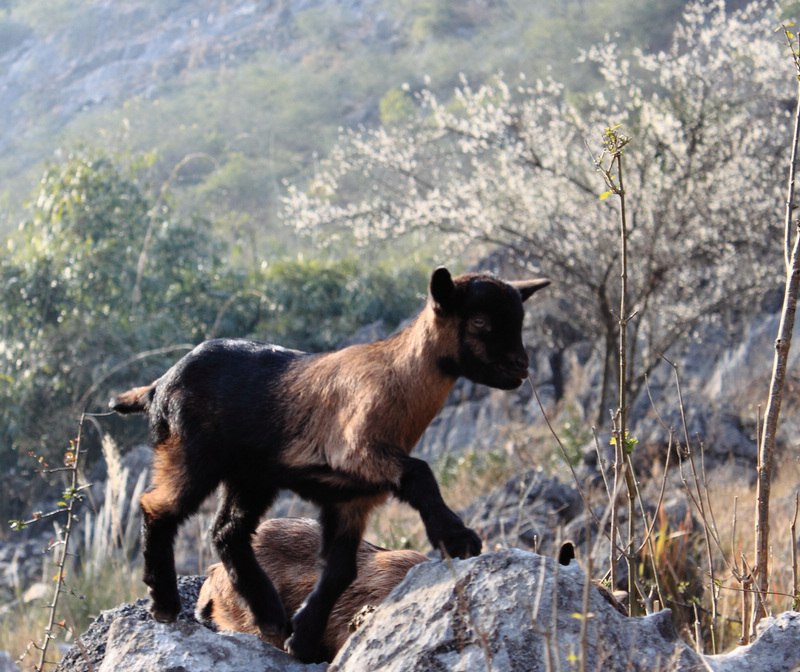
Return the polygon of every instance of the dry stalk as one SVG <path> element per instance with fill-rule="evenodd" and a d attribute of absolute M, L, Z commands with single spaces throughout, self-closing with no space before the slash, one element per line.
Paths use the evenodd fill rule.
<path fill-rule="evenodd" d="M 694 626 L 695 648 L 698 654 L 703 654 L 703 641 L 702 636 L 701 623 L 696 603 L 694 606 Z"/>
<path fill-rule="evenodd" d="M 791 537 L 791 554 L 792 576 L 792 610 L 797 610 L 800 599 L 800 593 L 798 593 L 798 575 L 797 552 L 797 531 L 796 527 L 798 515 L 798 510 L 800 507 L 800 494 L 796 490 L 795 495 L 795 509 L 793 519 L 790 527 Z"/>
<path fill-rule="evenodd" d="M 580 481 L 570 460 L 566 448 L 551 423 L 542 403 L 535 384 L 529 374 L 528 380 L 532 388 L 533 393 L 549 431 L 553 436 L 562 453 L 569 468 L 574 482 L 587 511 L 604 535 L 610 540 L 612 539 L 602 526 L 592 510 L 588 497 L 584 491 Z"/>
<path fill-rule="evenodd" d="M 710 627 L 712 653 L 718 653 L 716 638 L 716 622 L 718 617 L 717 600 L 717 583 L 714 567 L 712 541 L 717 548 L 727 566 L 732 567 L 731 563 L 723 552 L 721 543 L 710 509 L 707 483 L 705 478 L 704 457 L 702 457 L 702 478 L 697 470 L 691 444 L 685 410 L 679 373 L 677 365 L 662 354 L 661 358 L 673 368 L 675 379 L 685 444 L 685 453 L 689 460 L 694 488 L 690 485 L 683 469 L 683 460 L 680 461 L 680 476 L 690 500 L 698 511 L 703 528 L 704 542 L 707 557 L 709 577 L 711 582 L 712 596 L 712 616 Z M 701 443 L 701 454 L 703 452 Z"/>
<path fill-rule="evenodd" d="M 95 672 L 95 668 L 91 661 L 81 638 L 78 632 L 74 619 L 70 610 L 65 602 L 65 619 L 74 637 L 74 642 L 80 653 L 83 661 L 86 665 L 88 672 Z"/>
<path fill-rule="evenodd" d="M 556 672 L 562 672 L 561 657 L 559 653 L 558 638 L 558 620 L 559 572 L 560 566 L 556 561 L 553 565 L 553 581 L 552 604 L 551 618 L 550 639 L 550 645 L 552 646 L 555 656 L 555 666 Z"/>
<path fill-rule="evenodd" d="M 41 645 L 33 645 L 39 652 L 39 660 L 34 669 L 38 672 L 42 672 L 45 665 L 53 662 L 47 660 L 47 652 L 51 641 L 54 637 L 54 631 L 57 625 L 56 616 L 60 596 L 63 591 L 69 543 L 75 520 L 74 510 L 81 497 L 82 488 L 78 482 L 80 458 L 83 453 L 81 446 L 84 424 L 86 417 L 83 413 L 79 421 L 78 434 L 71 451 L 67 453 L 65 461 L 71 478 L 69 488 L 64 494 L 63 507 L 57 513 L 66 512 L 67 519 L 62 532 L 52 546 L 60 546 L 61 552 L 56 563 L 58 570 L 55 579 L 55 587 L 52 600 L 46 607 L 49 611 L 48 621 L 45 627 Z M 50 471 L 64 471 L 60 469 Z"/>
<path fill-rule="evenodd" d="M 584 562 L 585 577 L 582 596 L 582 605 L 580 629 L 579 633 L 580 653 L 580 658 L 578 662 L 578 672 L 586 672 L 588 649 L 587 637 L 588 631 L 588 622 L 592 615 L 589 612 L 590 589 L 592 581 L 592 559 L 590 553 Z M 587 528 L 587 547 L 591 548 L 591 530 Z"/>
<path fill-rule="evenodd" d="M 617 411 L 614 415 L 613 433 L 616 450 L 616 465 L 615 478 L 624 477 L 627 486 L 628 502 L 628 530 L 624 553 L 628 568 L 629 615 L 635 615 L 637 606 L 635 581 L 636 571 L 635 563 L 636 529 L 636 490 L 632 462 L 630 457 L 635 441 L 628 436 L 627 414 L 628 410 L 628 363 L 627 326 L 637 313 L 630 313 L 628 293 L 628 230 L 624 182 L 623 159 L 624 149 L 632 139 L 621 134 L 616 126 L 607 128 L 603 137 L 604 151 L 596 161 L 596 167 L 601 174 L 608 189 L 600 198 L 613 194 L 619 197 L 620 248 L 620 302 L 619 313 L 616 317 L 619 331 L 619 370 L 618 374 L 619 400 Z M 612 577 L 615 578 L 616 548 L 611 544 L 611 555 Z M 612 514 L 612 539 L 617 516 Z M 610 156 L 610 165 L 605 168 L 603 159 Z"/>
<path fill-rule="evenodd" d="M 767 612 L 764 598 L 769 588 L 769 508 L 775 440 L 783 396 L 788 358 L 795 319 L 797 299 L 800 288 L 800 236 L 795 224 L 794 231 L 794 242 L 789 253 L 793 227 L 794 194 L 800 132 L 800 84 L 798 88 L 788 181 L 784 226 L 785 236 L 784 245 L 786 284 L 778 334 L 776 341 L 769 395 L 765 414 L 762 439 L 759 448 L 755 533 L 755 580 L 757 593 L 754 599 L 752 618 L 753 631 L 758 622 Z M 795 36 L 784 26 L 783 30 L 793 57 L 796 72 L 800 80 L 800 62 L 797 55 Z"/>
<path fill-rule="evenodd" d="M 751 623 L 748 617 L 748 613 L 750 613 L 750 607 L 751 597 L 753 592 L 752 588 L 754 580 L 753 574 L 747 563 L 744 553 L 741 556 L 743 570 L 742 571 L 742 576 L 740 580 L 743 588 L 742 593 L 742 634 L 738 644 L 742 645 L 746 645 L 750 643 L 751 631 Z"/>
<path fill-rule="evenodd" d="M 533 631 L 542 636 L 545 642 L 544 651 L 544 662 L 545 672 L 552 672 L 551 634 L 549 630 L 538 625 L 538 618 L 543 596 L 544 582 L 546 571 L 547 558 L 541 555 L 538 577 L 538 583 L 534 601 L 529 613 Z"/>
<path fill-rule="evenodd" d="M 605 465 L 605 459 L 603 458 L 599 443 L 599 438 L 596 431 L 596 427 L 592 426 L 592 431 L 595 449 L 598 461 L 598 465 L 604 484 L 606 492 L 609 498 L 611 497 L 611 487 L 607 477 Z"/>

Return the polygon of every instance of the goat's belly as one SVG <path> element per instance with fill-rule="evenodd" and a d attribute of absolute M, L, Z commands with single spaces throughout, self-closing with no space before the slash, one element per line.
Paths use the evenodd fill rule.
<path fill-rule="evenodd" d="M 334 470 L 327 466 L 312 466 L 302 469 L 289 469 L 285 475 L 285 479 L 282 485 L 307 500 L 320 504 L 345 502 L 366 497 L 372 497 L 390 492 L 392 488 L 391 481 L 382 479 L 378 481 L 370 480 L 368 481 L 353 475 Z"/>

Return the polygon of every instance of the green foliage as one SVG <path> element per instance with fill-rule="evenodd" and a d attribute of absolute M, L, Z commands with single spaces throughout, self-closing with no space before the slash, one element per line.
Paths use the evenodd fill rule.
<path fill-rule="evenodd" d="M 81 150 L 47 169 L 26 219 L 8 243 L 7 256 L 0 273 L 0 376 L 5 384 L 0 387 L 0 466 L 6 475 L 33 465 L 28 452 L 50 458 L 50 447 L 67 441 L 78 414 L 89 401 L 94 409 L 101 405 L 86 393 L 103 380 L 111 367 L 143 350 L 202 339 L 216 318 L 221 306 L 236 289 L 238 275 L 222 267 L 221 247 L 211 237 L 209 223 L 196 219 L 184 225 L 171 219 L 169 206 L 150 197 L 133 173 L 128 174 L 105 155 Z M 242 327 L 231 317 L 247 317 L 245 313 L 231 312 L 226 327 Z M 129 376 L 145 371 L 141 365 L 130 370 Z"/>
<path fill-rule="evenodd" d="M 157 60 L 148 65 L 160 78 L 145 85 L 151 94 L 113 97 L 72 117 L 54 118 L 50 87 L 34 87 L 17 107 L 25 112 L 0 158 L 0 232 L 7 231 L 30 181 L 40 169 L 36 162 L 52 154 L 53 146 L 71 146 L 85 138 L 100 139 L 110 152 L 156 150 L 162 180 L 183 156 L 201 151 L 210 155 L 215 163 L 183 170 L 174 186 L 181 213 L 203 211 L 216 219 L 233 209 L 246 214 L 256 223 L 261 245 L 291 243 L 274 216 L 281 180 L 312 172 L 315 158 L 334 143 L 338 127 L 396 122 L 406 106 L 386 111 L 386 102 L 403 102 L 391 91 L 405 82 L 417 90 L 427 74 L 443 91 L 450 90 L 461 72 L 477 83 L 498 70 L 555 76 L 575 90 L 595 89 L 598 80 L 596 69 L 574 61 L 580 50 L 603 38 L 611 26 L 621 34 L 621 48 L 663 44 L 686 0 L 642 4 L 629 0 L 605 0 L 484 3 L 477 0 L 454 3 L 441 0 L 379 1 L 373 13 L 358 13 L 345 6 L 315 7 L 282 15 L 273 41 L 246 44 L 221 63 L 200 49 L 189 57 L 185 67 Z M 114 30 L 135 38 L 182 4 L 176 0 L 133 12 L 138 3 L 129 0 L 112 3 L 113 10 L 89 0 L 11 0 L 8 21 L 14 20 L 13 35 L 32 34 L 53 41 L 66 60 L 77 59 L 89 48 L 100 49 L 104 33 L 96 24 L 106 11 L 125 13 Z M 210 0 L 193 3 L 198 17 L 226 11 Z"/>
<path fill-rule="evenodd" d="M 380 267 L 360 270 L 356 262 L 351 259 L 338 262 L 298 261 L 279 262 L 269 266 L 263 277 L 264 291 L 269 311 L 256 328 L 259 338 L 307 351 L 322 351 L 332 349 L 362 326 L 383 320 L 387 329 L 393 329 L 422 303 L 421 293 L 426 285 L 426 275 L 415 269 L 404 268 L 387 270 Z"/>
<path fill-rule="evenodd" d="M 426 41 L 460 34 L 471 33 L 474 28 L 474 24 L 469 13 L 469 3 L 453 3 L 448 0 L 405 0 L 399 4 L 407 15 L 410 24 L 409 37 L 412 44 L 419 44 Z"/>
<path fill-rule="evenodd" d="M 179 349 L 212 337 L 249 335 L 307 350 L 331 349 L 366 323 L 383 320 L 391 330 L 417 306 L 427 278 L 412 269 L 362 269 L 352 260 L 324 264 L 316 261 L 275 262 L 249 273 L 226 262 L 227 249 L 206 219 L 194 217 L 181 222 L 169 205 L 169 193 L 154 197 L 140 180 L 142 161 L 125 168 L 103 153 L 77 149 L 62 162 L 48 167 L 19 232 L 8 240 L 6 257 L 0 271 L 0 428 L 0 485 L 8 477 L 7 487 L 0 488 L 0 513 L 8 520 L 32 494 L 13 475 L 34 469 L 38 460 L 52 460 L 52 447 L 67 443 L 81 410 L 103 410 L 110 391 L 154 380 L 181 354 Z M 121 435 L 132 430 L 135 423 L 113 427 Z M 164 350 L 144 359 L 138 355 L 152 350 Z"/>
<path fill-rule="evenodd" d="M 16 20 L 36 28 L 37 32 L 45 34 L 73 21 L 81 14 L 83 9 L 90 5 L 91 0 L 36 0 L 32 2 L 25 0 L 8 0 L 4 5 Z"/>
<path fill-rule="evenodd" d="M 380 115 L 381 123 L 385 126 L 390 126 L 396 123 L 406 122 L 417 113 L 416 107 L 410 94 L 405 90 L 401 88 L 392 88 L 380 99 Z"/>

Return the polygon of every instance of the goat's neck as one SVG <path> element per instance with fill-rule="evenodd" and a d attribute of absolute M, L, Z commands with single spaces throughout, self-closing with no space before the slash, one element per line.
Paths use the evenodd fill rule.
<path fill-rule="evenodd" d="M 410 406 L 425 409 L 424 415 L 430 414 L 430 420 L 438 412 L 445 402 L 457 379 L 444 371 L 439 364 L 441 358 L 452 354 L 457 349 L 457 336 L 442 328 L 430 307 L 426 309 L 411 325 L 391 339 L 385 342 L 387 355 L 391 360 L 396 383 L 401 388 L 408 391 L 408 402 Z"/>

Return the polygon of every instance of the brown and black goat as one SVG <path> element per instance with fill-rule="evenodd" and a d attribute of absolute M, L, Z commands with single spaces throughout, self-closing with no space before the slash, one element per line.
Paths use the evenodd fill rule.
<path fill-rule="evenodd" d="M 392 494 L 419 511 L 432 545 L 457 558 L 480 554 L 481 541 L 444 502 L 429 465 L 409 454 L 442 405 L 459 376 L 500 389 L 516 389 L 526 377 L 529 360 L 522 343 L 523 301 L 548 283 L 545 279 L 507 283 L 485 274 L 468 274 L 453 279 L 446 268 L 433 272 L 427 304 L 413 324 L 384 341 L 313 355 L 247 340 L 221 339 L 200 344 L 151 385 L 130 390 L 113 399 L 110 406 L 119 413 L 147 412 L 154 445 L 154 470 L 151 488 L 142 496 L 144 580 L 151 590 L 153 616 L 162 622 L 175 619 L 180 609 L 172 545 L 178 527 L 220 483 L 223 494 L 212 539 L 233 585 L 253 613 L 257 627 L 269 638 L 292 632 L 285 649 L 305 662 L 317 660 L 319 643 L 334 603 L 357 576 L 356 554 L 371 510 Z M 321 506 L 323 574 L 290 625 L 277 592 L 253 554 L 249 539 L 280 489 L 288 489 Z"/>
<path fill-rule="evenodd" d="M 313 589 L 320 575 L 319 550 L 322 538 L 320 525 L 315 521 L 302 518 L 282 518 L 263 521 L 256 530 L 252 542 L 256 558 L 273 583 L 287 613 L 295 613 Z M 427 556 L 411 550 L 390 551 L 362 541 L 357 552 L 357 577 L 338 599 L 331 613 L 321 641 L 320 658 L 331 661 L 350 634 L 351 624 L 365 609 L 379 605 L 397 584 L 401 582 L 412 567 L 427 560 Z M 213 623 L 222 630 L 231 630 L 258 635 L 280 648 L 284 643 L 277 637 L 264 637 L 253 621 L 253 615 L 239 598 L 222 563 L 216 563 L 208 569 L 208 577 L 201 587 L 197 603 L 196 613 L 198 620 Z"/>

